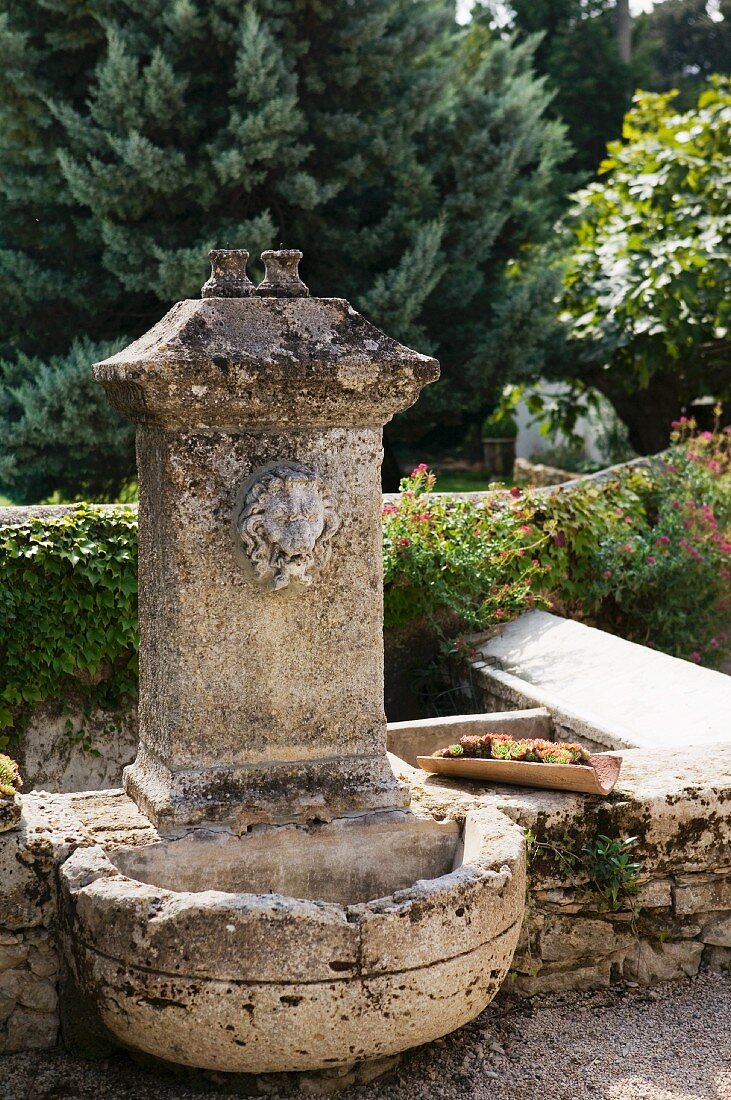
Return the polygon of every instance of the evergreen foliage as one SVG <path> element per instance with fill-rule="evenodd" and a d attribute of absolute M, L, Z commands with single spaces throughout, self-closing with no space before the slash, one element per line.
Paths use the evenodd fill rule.
<path fill-rule="evenodd" d="M 197 296 L 207 273 L 206 252 L 212 247 L 247 247 L 253 256 L 279 242 L 304 249 L 303 273 L 314 294 L 341 294 L 395 336 L 440 356 L 445 378 L 411 415 L 412 435 L 448 420 L 461 432 L 466 418 L 478 424 L 509 372 L 533 374 L 540 368 L 540 330 L 550 308 L 553 275 L 536 264 L 508 265 L 548 233 L 560 196 L 555 172 L 566 151 L 561 125 L 545 118 L 550 95 L 532 72 L 532 44 L 495 41 L 482 27 L 458 28 L 451 7 L 440 0 L 273 0 L 268 4 L 233 0 L 89 0 L 83 3 L 0 1 L 0 292 L 6 307 L 0 324 L 2 476 L 16 476 L 15 491 L 28 500 L 55 491 L 106 494 L 114 480 L 126 478 L 132 454 L 119 423 L 81 383 L 80 359 L 105 353 L 90 346 L 142 334 L 176 299 Z M 87 456 L 82 463 L 70 433 L 57 435 L 50 412 L 62 391 L 66 421 L 87 434 Z M 29 442 L 31 429 L 40 446 L 36 460 Z M 52 442 L 53 461 L 42 452 Z"/>
<path fill-rule="evenodd" d="M 628 429 L 631 443 L 640 454 L 659 450 L 667 444 L 672 424 L 692 400 L 709 394 L 722 400 L 731 397 L 731 279 L 729 272 L 731 229 L 731 79 L 718 77 L 700 97 L 696 109 L 683 113 L 676 112 L 673 94 L 638 93 L 624 123 L 623 140 L 611 143 L 601 171 L 604 178 L 578 193 L 565 225 L 566 262 L 562 306 L 567 329 L 569 362 L 581 384 L 595 387 L 609 398 Z"/>
<path fill-rule="evenodd" d="M 21 353 L 4 364 L 3 385 L 0 389 L 0 422 L 4 421 L 4 435 L 0 453 L 0 484 L 10 485 L 24 499 L 41 500 L 53 490 L 69 501 L 89 497 L 112 499 L 135 474 L 133 425 L 116 414 L 99 386 L 92 381 L 90 364 L 115 353 L 126 341 L 94 344 L 87 339 L 74 341 L 67 355 L 33 358 Z"/>
<path fill-rule="evenodd" d="M 604 153 L 606 143 L 620 133 L 623 116 L 629 105 L 635 75 L 634 69 L 621 60 L 617 41 L 615 17 L 615 0 L 510 0 L 508 29 L 523 39 L 533 36 L 538 38 L 535 61 L 537 71 L 546 76 L 555 94 L 550 112 L 565 122 L 574 152 L 570 165 L 580 179 L 594 173 Z M 481 18 L 504 14 L 506 6 L 497 0 L 483 0 L 485 10 Z"/>

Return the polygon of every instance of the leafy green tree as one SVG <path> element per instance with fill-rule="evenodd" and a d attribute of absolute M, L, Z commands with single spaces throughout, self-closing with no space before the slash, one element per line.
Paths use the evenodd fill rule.
<path fill-rule="evenodd" d="M 722 399 L 731 396 L 731 247 L 731 80 L 719 77 L 701 94 L 696 108 L 683 114 L 674 111 L 674 94 L 638 93 L 625 120 L 623 140 L 611 143 L 600 173 L 606 178 L 579 192 L 564 225 L 565 264 L 561 319 L 568 325 L 567 355 L 559 369 L 608 396 L 628 428 L 632 445 L 643 454 L 666 447 L 672 423 L 693 399 L 709 394 Z"/>
<path fill-rule="evenodd" d="M 566 151 L 561 125 L 545 117 L 550 95 L 532 72 L 532 46 L 495 41 L 482 27 L 458 28 L 451 5 L 438 0 L 273 0 L 268 4 L 235 0 L 88 0 L 82 3 L 0 1 L 0 292 L 6 305 L 0 325 L 0 477 L 14 477 L 13 490 L 27 499 L 56 490 L 101 494 L 131 466 L 131 449 L 94 388 L 80 385 L 80 348 L 89 361 L 105 353 L 106 342 L 139 335 L 177 299 L 197 295 L 207 273 L 206 254 L 211 247 L 247 247 L 253 255 L 280 242 L 304 249 L 303 273 L 314 294 L 342 294 L 395 335 L 441 357 L 445 379 L 398 431 L 418 435 L 449 418 L 458 432 L 467 417 L 478 423 L 510 369 L 531 370 L 540 360 L 540 329 L 549 314 L 551 274 L 534 265 L 509 265 L 549 233 L 560 195 L 555 172 Z M 50 416 L 62 390 L 65 416 Z M 84 458 L 76 443 L 84 428 L 88 433 Z"/>

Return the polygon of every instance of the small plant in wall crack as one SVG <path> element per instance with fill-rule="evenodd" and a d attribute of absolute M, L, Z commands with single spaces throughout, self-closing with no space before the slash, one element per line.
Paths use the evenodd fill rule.
<path fill-rule="evenodd" d="M 579 877 L 587 879 L 586 891 L 603 908 L 613 911 L 623 908 L 638 891 L 642 872 L 642 864 L 632 860 L 631 851 L 638 837 L 610 837 L 599 834 L 591 844 L 577 848 L 574 840 L 565 832 L 560 841 L 540 840 L 531 829 L 525 834 L 529 864 L 542 854 L 554 862 L 562 873 L 569 879 Z"/>
<path fill-rule="evenodd" d="M 641 873 L 641 863 L 631 860 L 631 850 L 636 842 L 637 837 L 619 838 L 610 838 L 600 834 L 593 844 L 582 849 L 584 857 L 583 864 L 587 869 L 596 892 L 607 901 L 612 910 L 619 909 L 623 900 L 638 892 Z"/>

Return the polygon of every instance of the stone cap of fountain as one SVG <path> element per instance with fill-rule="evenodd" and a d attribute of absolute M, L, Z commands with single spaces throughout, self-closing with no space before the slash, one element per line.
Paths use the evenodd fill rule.
<path fill-rule="evenodd" d="M 214 250 L 214 275 L 204 288 L 204 299 L 180 301 L 146 334 L 119 353 L 94 366 L 94 379 L 103 385 L 114 407 L 136 423 L 170 428 L 227 429 L 278 427 L 382 425 L 416 400 L 422 387 L 439 376 L 437 360 L 412 350 L 386 336 L 342 299 L 294 296 L 292 274 L 278 258 L 301 252 L 267 252 L 268 275 L 255 294 L 245 274 L 247 252 Z M 244 288 L 237 297 L 232 293 L 237 284 Z"/>

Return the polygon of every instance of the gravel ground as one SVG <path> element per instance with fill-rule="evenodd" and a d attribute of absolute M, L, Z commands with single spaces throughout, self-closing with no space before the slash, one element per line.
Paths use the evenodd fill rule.
<path fill-rule="evenodd" d="M 661 986 L 652 991 L 622 987 L 596 993 L 551 995 L 512 1005 L 504 998 L 455 1035 L 405 1056 L 393 1078 L 339 1094 L 342 1100 L 585 1100 L 731 1100 L 731 978 L 707 974 L 691 980 Z M 138 1068 L 123 1055 L 100 1063 L 81 1062 L 62 1053 L 8 1055 L 0 1061 L 0 1100 L 215 1100 L 242 1095 L 228 1084 L 212 1088 L 210 1082 L 194 1085 L 155 1076 Z M 278 1092 L 276 1097 L 302 1096 Z"/>

